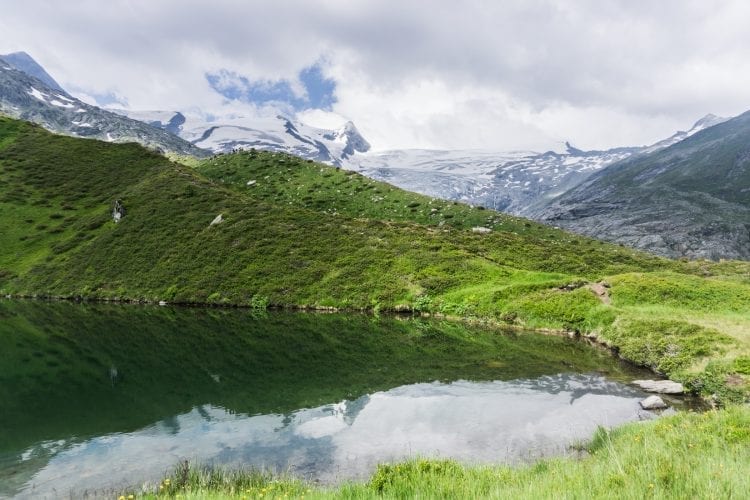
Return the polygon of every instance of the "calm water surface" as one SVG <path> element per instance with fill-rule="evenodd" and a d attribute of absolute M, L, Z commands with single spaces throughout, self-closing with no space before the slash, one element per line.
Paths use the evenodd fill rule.
<path fill-rule="evenodd" d="M 638 401 L 646 395 L 627 382 L 646 375 L 581 342 L 533 334 L 515 334 L 443 322 L 363 316 L 285 314 L 254 315 L 240 310 L 183 309 L 0 301 L 0 497 L 38 498 L 103 493 L 159 480 L 180 460 L 241 467 L 255 466 L 328 483 L 368 477 L 377 463 L 419 456 L 456 458 L 468 463 L 525 461 L 553 454 L 565 454 L 574 442 L 590 437 L 597 425 L 614 425 L 638 419 Z"/>

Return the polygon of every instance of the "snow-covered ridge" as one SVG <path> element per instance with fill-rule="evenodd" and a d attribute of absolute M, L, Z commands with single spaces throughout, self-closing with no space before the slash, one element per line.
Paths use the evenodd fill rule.
<path fill-rule="evenodd" d="M 322 129 L 310 126 L 282 115 L 254 117 L 230 116 L 220 118 L 195 112 L 181 112 L 112 110 L 124 115 L 170 131 L 199 147 L 219 153 L 229 152 L 237 148 L 246 149 L 253 148 L 288 153 L 338 166 L 344 165 L 348 159 L 357 154 L 367 152 L 371 146 L 361 135 L 353 123 L 349 121 L 337 130 Z"/>
<path fill-rule="evenodd" d="M 458 200 L 520 215 L 529 215 L 534 209 L 574 187 L 595 172 L 633 155 L 652 152 L 669 146 L 704 129 L 727 120 L 713 115 L 707 115 L 686 132 L 678 132 L 669 138 L 646 147 L 626 147 L 600 151 L 583 151 L 566 142 L 563 147 L 541 153 L 529 151 L 510 152 L 465 150 L 452 151 L 430 150 L 408 150 L 375 152 L 350 157 L 344 166 L 368 176 L 394 184 L 406 189 L 437 197 Z"/>

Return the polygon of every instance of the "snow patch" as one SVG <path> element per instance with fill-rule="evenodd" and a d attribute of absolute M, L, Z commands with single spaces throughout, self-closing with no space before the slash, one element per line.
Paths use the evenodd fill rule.
<path fill-rule="evenodd" d="M 31 90 L 27 92 L 28 94 L 37 99 L 41 101 L 46 103 L 47 102 L 47 98 L 46 94 L 45 94 L 33 87 L 31 87 Z"/>

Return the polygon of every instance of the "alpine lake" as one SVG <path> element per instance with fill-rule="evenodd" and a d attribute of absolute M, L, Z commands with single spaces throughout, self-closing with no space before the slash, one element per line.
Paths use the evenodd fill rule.
<path fill-rule="evenodd" d="M 349 314 L 314 314 L 222 309 L 0 300 L 0 498 L 48 498 L 111 495 L 126 488 L 154 486 L 181 461 L 233 468 L 256 468 L 328 484 L 367 479 L 378 464 L 416 457 L 454 458 L 465 463 L 518 463 L 553 455 L 575 454 L 576 445 L 590 439 L 598 426 L 613 426 L 645 417 L 638 402 L 648 395 L 628 383 L 637 378 L 653 378 L 653 374 L 620 361 L 606 351 L 566 337 L 497 329 L 444 320 Z M 690 407 L 690 400 L 668 399 L 677 409 Z"/>

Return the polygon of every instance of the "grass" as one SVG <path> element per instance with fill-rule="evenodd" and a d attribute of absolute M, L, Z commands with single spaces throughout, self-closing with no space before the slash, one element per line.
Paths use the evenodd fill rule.
<path fill-rule="evenodd" d="M 299 480 L 263 474 L 256 471 L 229 471 L 182 464 L 159 485 L 140 492 L 127 492 L 141 498 L 177 497 L 188 499 L 250 498 L 329 498 L 352 499 L 379 498 L 613 498 L 633 499 L 650 498 L 743 498 L 750 489 L 750 476 L 746 473 L 750 462 L 750 409 L 734 407 L 725 410 L 702 413 L 684 413 L 650 422 L 629 424 L 613 430 L 600 429 L 591 442 L 583 447 L 586 453 L 583 459 L 556 458 L 522 466 L 465 466 L 452 461 L 416 460 L 395 464 L 382 464 L 365 484 L 347 484 L 330 488 L 308 485 Z"/>

